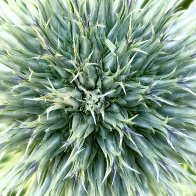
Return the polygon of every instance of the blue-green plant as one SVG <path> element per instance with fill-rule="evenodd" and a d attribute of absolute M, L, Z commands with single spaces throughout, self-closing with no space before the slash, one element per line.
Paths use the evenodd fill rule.
<path fill-rule="evenodd" d="M 194 173 L 196 161 L 196 64 L 196 16 L 194 7 L 182 12 L 179 8 L 181 1 L 151 0 L 144 4 L 143 0 L 132 1 L 128 0 L 9 0 L 0 2 L 0 63 L 10 69 L 0 72 L 0 83 L 1 97 L 0 116 L 2 125 L 0 133 L 0 169 L 1 173 L 0 184 L 0 193 L 7 196 L 11 194 L 41 196 L 73 196 L 97 196 L 180 195 L 186 190 L 190 196 L 195 190 L 195 176 L 186 170 L 187 165 Z"/>

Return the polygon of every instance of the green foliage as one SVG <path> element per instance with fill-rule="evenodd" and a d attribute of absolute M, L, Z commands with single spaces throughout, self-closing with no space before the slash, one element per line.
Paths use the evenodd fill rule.
<path fill-rule="evenodd" d="M 196 16 L 194 8 L 183 11 L 178 10 L 182 1 L 149 0 L 145 5 L 143 0 L 132 1 L 122 0 L 10 0 L 0 2 L 0 63 L 10 69 L 0 73 L 0 118 L 2 123 L 7 124 L 0 128 L 0 171 L 2 171 L 0 179 L 0 192 L 4 195 L 15 195 L 58 196 L 62 195 L 71 196 L 97 196 L 180 195 L 188 191 L 189 195 L 194 194 L 196 178 L 194 174 L 196 163 L 196 56 L 195 50 L 196 38 Z M 185 163 L 190 167 L 191 173 L 186 170 Z"/>
<path fill-rule="evenodd" d="M 178 6 L 177 7 L 181 9 L 186 9 L 195 1 L 193 0 L 180 0 L 180 4 L 178 1 Z M 146 5 L 150 0 L 143 0 L 143 4 L 142 7 Z"/>

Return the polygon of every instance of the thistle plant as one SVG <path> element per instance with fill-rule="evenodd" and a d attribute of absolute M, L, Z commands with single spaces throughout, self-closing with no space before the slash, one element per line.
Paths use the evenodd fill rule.
<path fill-rule="evenodd" d="M 132 1 L 124 0 L 9 0 L 0 2 L 0 63 L 9 69 L 0 73 L 0 117 L 2 125 L 0 132 L 0 170 L 1 174 L 0 193 L 4 195 L 62 196 L 97 196 L 180 195 L 187 191 L 189 195 L 194 194 L 196 178 L 194 174 L 196 163 L 196 126 L 196 55 L 195 51 L 196 37 L 196 17 L 194 7 L 182 12 L 179 8 L 181 1 L 151 0 L 144 4 L 143 0 Z M 192 171 L 188 173 L 186 166 Z"/>

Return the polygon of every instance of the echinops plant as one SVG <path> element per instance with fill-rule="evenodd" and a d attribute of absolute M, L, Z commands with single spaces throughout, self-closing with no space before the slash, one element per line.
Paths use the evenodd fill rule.
<path fill-rule="evenodd" d="M 1 121 L 0 136 L 0 193 L 4 195 L 47 196 L 124 196 L 171 195 L 176 196 L 185 194 L 190 195 L 195 194 L 196 138 L 196 15 L 194 6 L 182 11 L 179 6 L 182 1 L 152 0 L 146 2 L 142 0 L 133 1 L 127 0 L 8 0 L 0 2 L 0 63 L 8 68 L 0 72 L 0 117 Z"/>

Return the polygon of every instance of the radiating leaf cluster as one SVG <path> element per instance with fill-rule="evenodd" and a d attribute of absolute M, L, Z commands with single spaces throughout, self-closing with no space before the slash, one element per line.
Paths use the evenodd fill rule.
<path fill-rule="evenodd" d="M 196 41 L 196 13 L 194 7 L 184 11 L 178 10 L 181 1 L 150 0 L 145 5 L 143 0 L 132 1 L 128 0 L 9 0 L 0 2 L 0 63 L 8 67 L 10 71 L 0 71 L 0 114 L 1 122 L 6 122 L 7 127 L 2 127 L 0 133 L 0 171 L 3 171 L 0 180 L 0 193 L 7 195 L 14 193 L 18 195 L 55 196 L 65 195 L 70 196 L 98 196 L 179 195 L 187 190 L 190 195 L 194 193 L 196 179 L 194 175 L 196 160 L 196 55 L 195 47 Z M 192 174 L 187 172 L 185 168 L 185 162 L 191 168 Z"/>

